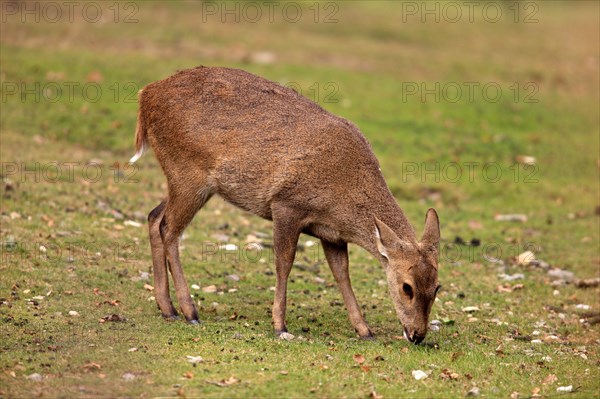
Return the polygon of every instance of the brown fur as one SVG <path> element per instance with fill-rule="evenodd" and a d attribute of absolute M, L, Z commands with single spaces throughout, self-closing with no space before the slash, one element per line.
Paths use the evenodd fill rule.
<path fill-rule="evenodd" d="M 425 236 L 426 246 L 417 242 L 414 231 L 387 187 L 377 161 L 366 139 L 354 124 L 330 113 L 292 90 L 241 70 L 210 67 L 199 67 L 179 72 L 168 78 L 148 85 L 141 91 L 136 139 L 137 159 L 148 142 L 152 147 L 168 181 L 168 199 L 151 212 L 149 218 L 157 301 L 164 317 L 175 317 L 176 313 L 168 294 L 167 264 L 171 270 L 180 306 L 188 321 L 197 321 L 198 316 L 180 265 L 177 244 L 178 237 L 197 212 L 214 194 L 247 211 L 272 221 L 277 281 L 273 314 L 274 329 L 279 333 L 286 331 L 285 316 L 287 279 L 294 259 L 299 234 L 306 233 L 321 239 L 326 256 L 344 299 L 353 325 L 362 337 L 372 337 L 371 332 L 363 318 L 351 288 L 348 270 L 347 243 L 354 243 L 366 249 L 381 261 L 386 269 L 392 298 L 399 316 L 411 341 L 420 341 L 427 331 L 427 321 L 437 283 L 437 253 L 428 249 L 439 241 L 439 227 L 435 210 L 428 211 Z M 402 291 L 402 283 L 409 280 L 415 289 L 415 297 L 410 301 Z"/>

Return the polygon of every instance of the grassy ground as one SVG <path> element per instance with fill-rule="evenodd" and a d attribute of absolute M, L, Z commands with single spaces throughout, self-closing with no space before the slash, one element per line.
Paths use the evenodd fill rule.
<path fill-rule="evenodd" d="M 388 2 L 319 3 L 302 3 L 303 18 L 291 24 L 277 7 L 270 23 L 266 5 L 260 21 L 221 22 L 225 4 L 206 10 L 200 4 L 149 2 L 133 7 L 127 4 L 98 3 L 104 18 L 94 24 L 86 21 L 77 7 L 72 23 L 66 14 L 55 24 L 48 9 L 38 22 L 4 7 L 0 43 L 2 97 L 0 125 L 2 172 L 0 295 L 0 397 L 121 396 L 293 397 L 461 397 L 476 388 L 482 397 L 558 397 L 557 387 L 573 385 L 572 397 L 599 397 L 599 289 L 556 284 L 542 267 L 515 265 L 511 258 L 529 249 L 552 266 L 573 272 L 578 279 L 599 276 L 599 87 L 598 4 L 594 2 L 551 2 L 518 4 L 502 2 L 503 19 L 491 24 L 477 8 L 471 24 L 465 5 L 459 23 L 421 21 L 400 4 Z M 165 181 L 151 153 L 144 156 L 133 170 L 122 165 L 132 155 L 137 90 L 147 83 L 199 64 L 240 67 L 297 88 L 332 112 L 353 120 L 370 140 L 394 194 L 419 232 L 428 206 L 437 207 L 442 223 L 441 292 L 431 315 L 444 324 L 418 347 L 405 342 L 387 294 L 381 267 L 361 248 L 351 247 L 353 287 L 378 340 L 364 343 L 355 336 L 319 246 L 303 245 L 289 287 L 288 326 L 295 339 L 288 342 L 273 338 L 269 313 L 275 281 L 270 249 L 254 250 L 246 246 L 248 234 L 270 243 L 270 224 L 214 199 L 201 211 L 182 239 L 182 259 L 204 322 L 200 327 L 162 321 L 152 296 L 151 263 L 144 216 L 165 196 Z M 495 214 L 527 214 L 526 223 L 494 221 Z M 480 246 L 455 244 L 456 238 L 481 240 Z M 496 101 L 493 91 L 482 93 L 485 84 L 500 89 L 502 96 Z M 535 156 L 536 168 L 522 164 L 522 156 Z M 507 282 L 500 275 L 522 273 L 523 279 Z M 411 371 L 424 370 L 429 376 L 417 382 Z M 236 252 L 217 248 L 225 243 L 238 245 Z M 186 356 L 202 356 L 203 362 L 192 365 Z M 422 96 L 421 84 L 437 93 Z M 476 84 L 472 100 L 466 84 Z M 463 312 L 466 306 L 477 306 L 478 312 Z M 464 91 L 454 102 L 456 85 Z M 213 284 L 218 292 L 202 291 Z M 463 170 L 455 179 L 456 164 Z"/>

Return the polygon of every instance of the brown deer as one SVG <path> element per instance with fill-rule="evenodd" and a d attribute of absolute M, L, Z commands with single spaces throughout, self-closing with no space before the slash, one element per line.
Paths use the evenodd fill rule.
<path fill-rule="evenodd" d="M 434 209 L 429 209 L 426 216 L 424 233 L 420 241 L 386 185 L 377 160 L 367 140 L 354 124 L 326 111 L 318 105 L 288 88 L 241 70 L 216 67 L 196 67 L 151 84 L 140 90 L 135 155 L 130 162 L 135 163 L 149 143 L 167 178 L 168 198 L 151 211 L 148 217 L 156 300 L 163 316 L 168 319 L 177 318 L 177 312 L 170 299 L 167 266 L 170 270 L 181 310 L 188 322 L 198 323 L 198 315 L 179 260 L 178 239 L 199 209 L 215 194 L 237 207 L 273 222 L 273 247 L 275 256 L 276 288 L 272 313 L 274 329 L 277 335 L 287 331 L 285 322 L 287 281 L 293 263 L 300 233 L 320 238 L 326 258 L 341 292 L 352 324 L 361 338 L 373 338 L 372 333 L 362 315 L 350 283 L 347 244 L 353 243 L 363 247 L 380 261 L 386 273 L 390 294 L 407 339 L 414 343 L 422 342 L 428 329 L 428 317 L 438 289 L 438 244 L 440 237 L 438 216 Z"/>

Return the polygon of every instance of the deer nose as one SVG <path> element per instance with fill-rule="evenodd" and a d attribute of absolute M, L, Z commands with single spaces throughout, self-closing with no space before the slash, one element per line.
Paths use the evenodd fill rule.
<path fill-rule="evenodd" d="M 416 345 L 420 344 L 425 338 L 425 335 L 419 335 L 415 332 L 413 335 L 411 342 L 412 342 Z"/>
<path fill-rule="evenodd" d="M 405 328 L 404 333 L 406 339 L 410 340 L 408 341 L 417 345 L 423 341 L 425 337 L 425 334 L 421 335 L 414 331 L 410 334 Z"/>

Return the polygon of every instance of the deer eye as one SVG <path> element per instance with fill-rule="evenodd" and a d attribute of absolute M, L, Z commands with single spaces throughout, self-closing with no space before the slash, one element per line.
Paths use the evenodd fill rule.
<path fill-rule="evenodd" d="M 410 297 L 412 300 L 413 295 L 413 291 L 411 286 L 409 284 L 405 283 L 403 285 L 403 289 L 404 293 Z"/>
<path fill-rule="evenodd" d="M 435 291 L 434 296 L 435 297 L 438 293 L 442 287 L 441 285 L 438 285 Z"/>

